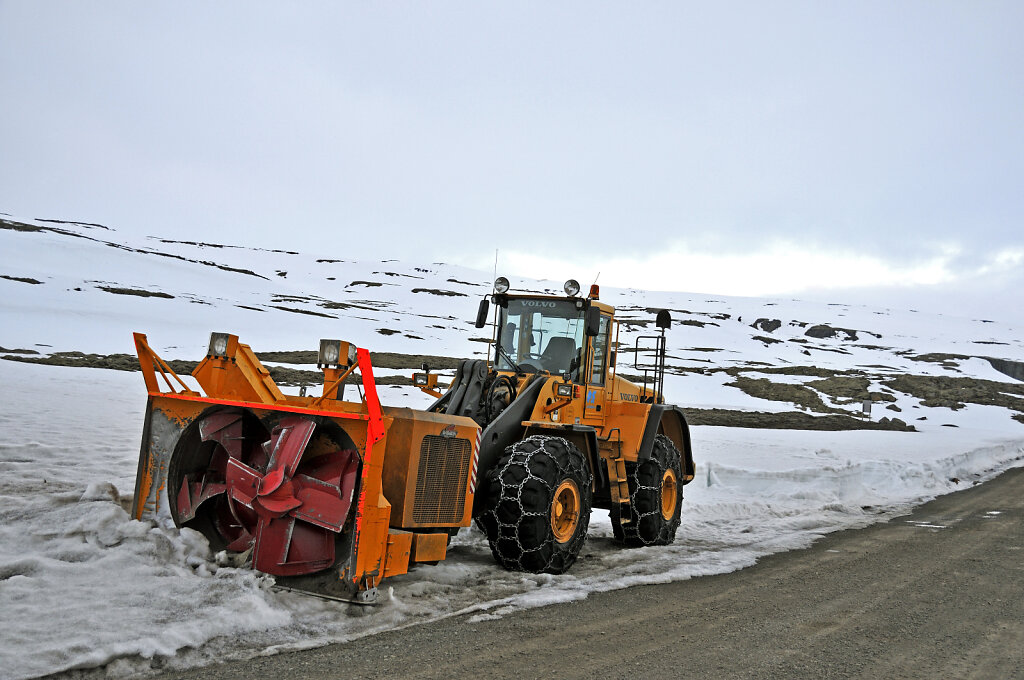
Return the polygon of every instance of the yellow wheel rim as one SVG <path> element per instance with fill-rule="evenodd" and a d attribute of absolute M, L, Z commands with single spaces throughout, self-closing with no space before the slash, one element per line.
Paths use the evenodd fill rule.
<path fill-rule="evenodd" d="M 671 520 L 674 516 L 676 508 L 678 495 L 678 489 L 677 480 L 674 470 L 668 469 L 663 476 L 661 486 L 661 512 L 664 519 Z"/>
<path fill-rule="evenodd" d="M 564 480 L 556 489 L 553 497 L 550 514 L 550 523 L 555 539 L 560 543 L 564 543 L 572 537 L 578 524 L 580 511 L 580 493 L 575 483 L 571 480 Z"/>

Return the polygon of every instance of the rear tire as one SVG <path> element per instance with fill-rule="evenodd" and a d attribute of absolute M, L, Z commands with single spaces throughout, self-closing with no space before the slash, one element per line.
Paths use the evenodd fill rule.
<path fill-rule="evenodd" d="M 667 545 L 673 542 L 681 520 L 682 484 L 681 456 L 671 439 L 664 435 L 657 435 L 650 457 L 637 463 L 627 463 L 626 467 L 630 497 L 629 511 L 631 522 L 622 524 L 617 506 L 611 510 L 613 532 L 616 539 L 629 547 L 638 547 L 652 545 Z"/>
<path fill-rule="evenodd" d="M 476 521 L 487 537 L 494 559 L 506 569 L 536 573 L 562 574 L 574 563 L 585 541 L 589 524 L 592 499 L 592 474 L 584 455 L 572 444 L 562 438 L 533 435 L 506 448 L 505 454 L 487 474 L 485 510 Z"/>

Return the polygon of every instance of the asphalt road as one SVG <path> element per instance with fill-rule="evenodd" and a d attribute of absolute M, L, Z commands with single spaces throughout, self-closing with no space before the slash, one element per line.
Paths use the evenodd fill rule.
<path fill-rule="evenodd" d="M 725 575 L 595 594 L 583 601 L 529 610 L 497 620 L 473 623 L 458 617 L 336 645 L 162 676 L 166 678 L 445 678 L 933 678 L 1024 678 L 1024 469 L 1017 469 L 976 487 L 936 499 L 907 515 L 872 527 L 828 535 L 808 549 L 774 555 L 745 570 Z"/>

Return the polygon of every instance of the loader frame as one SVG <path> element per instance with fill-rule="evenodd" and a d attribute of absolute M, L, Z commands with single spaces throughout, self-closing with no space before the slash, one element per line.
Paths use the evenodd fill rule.
<path fill-rule="evenodd" d="M 535 434 L 560 437 L 574 444 L 587 458 L 593 474 L 594 507 L 624 509 L 629 503 L 626 463 L 631 466 L 651 457 L 658 434 L 670 439 L 682 455 L 681 485 L 693 480 L 695 472 L 688 422 L 681 408 L 663 402 L 666 346 L 665 330 L 672 324 L 666 310 L 656 315 L 660 335 L 642 336 L 642 340 L 654 339 L 654 347 L 641 347 L 639 339 L 635 352 L 650 351 L 654 356 L 654 363 L 643 371 L 643 383 L 638 386 L 616 375 L 620 327 L 613 308 L 594 297 L 584 299 L 546 295 L 497 293 L 484 298 L 478 320 L 486 321 L 485 309 L 488 302 L 496 306 L 487 360 L 463 360 L 449 389 L 429 407 L 430 411 L 452 413 L 480 419 L 478 403 L 488 383 L 503 375 L 517 384 L 517 396 L 496 418 L 482 422 L 480 457 L 481 475 L 493 467 L 511 445 Z M 582 316 L 593 315 L 604 323 L 585 335 L 581 353 L 582 363 L 574 380 L 568 373 L 556 374 L 541 371 L 522 373 L 496 365 L 502 333 L 500 309 L 506 309 L 512 300 L 544 304 L 550 302 L 575 305 Z M 599 328 L 604 328 L 604 355 L 595 357 Z M 474 517 L 481 513 L 487 500 L 480 494 L 474 506 Z M 558 396 L 558 388 L 571 390 L 570 396 Z M 432 384 L 427 393 L 437 394 Z"/>

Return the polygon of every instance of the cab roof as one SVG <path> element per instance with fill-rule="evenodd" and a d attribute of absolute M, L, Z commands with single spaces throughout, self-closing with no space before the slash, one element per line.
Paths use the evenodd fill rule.
<path fill-rule="evenodd" d="M 603 312 L 615 315 L 615 307 L 601 301 L 579 296 L 554 295 L 534 293 L 507 293 L 494 293 L 490 296 L 493 301 L 519 299 L 545 300 L 574 302 L 582 300 L 592 306 L 595 306 Z"/>

